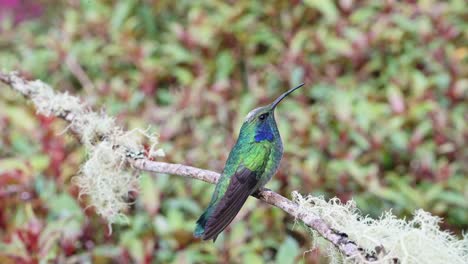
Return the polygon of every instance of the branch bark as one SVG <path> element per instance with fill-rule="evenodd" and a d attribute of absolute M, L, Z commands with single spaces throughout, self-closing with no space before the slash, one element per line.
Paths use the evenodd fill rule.
<path fill-rule="evenodd" d="M 379 260 L 376 253 L 367 253 L 352 240 L 348 238 L 348 234 L 333 229 L 322 219 L 317 216 L 304 213 L 300 210 L 299 205 L 283 196 L 269 189 L 263 188 L 255 193 L 253 196 L 271 205 L 281 209 L 295 218 L 300 220 L 309 227 L 315 230 L 324 238 L 330 242 L 346 257 L 358 260 L 364 260 L 370 262 Z M 219 173 L 214 172 L 180 164 L 173 164 L 169 163 L 152 161 L 146 158 L 134 158 L 141 156 L 137 154 L 127 156 L 127 160 L 133 168 L 144 171 L 176 175 L 204 181 L 208 183 L 215 184 L 219 177 Z M 4 73 L 0 72 L 0 81 L 6 84 L 29 99 L 34 93 L 32 82 L 26 80 L 20 77 L 15 73 Z M 68 112 L 57 116 L 71 123 L 76 114 Z"/>

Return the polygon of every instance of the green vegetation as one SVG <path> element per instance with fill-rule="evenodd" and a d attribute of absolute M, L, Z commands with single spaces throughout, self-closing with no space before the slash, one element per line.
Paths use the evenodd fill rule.
<path fill-rule="evenodd" d="M 58 5 L 55 1 L 44 0 L 35 6 L 17 10 L 10 16 L 0 15 L 0 70 L 17 70 L 32 79 L 40 79 L 57 89 L 77 95 L 97 109 L 102 108 L 129 129 L 153 127 L 166 154 L 163 160 L 221 171 L 247 111 L 265 103 L 295 85 L 305 81 L 307 85 L 278 106 L 276 117 L 286 151 L 279 171 L 267 186 L 288 197 L 294 189 L 301 193 L 355 200 L 362 213 L 375 217 L 388 210 L 401 217 L 409 216 L 418 208 L 444 218 L 443 227 L 459 235 L 468 229 L 468 30 L 466 3 L 462 0 L 438 1 L 238 1 L 234 4 L 217 1 L 68 1 Z M 215 244 L 196 240 L 192 236 L 196 220 L 208 203 L 214 186 L 169 175 L 142 175 L 140 191 L 131 196 L 132 205 L 122 223 L 113 225 L 113 235 L 108 235 L 107 224 L 88 205 L 86 197 L 78 197 L 79 189 L 70 181 L 86 158 L 84 149 L 74 137 L 62 133 L 66 126 L 63 121 L 35 114 L 35 109 L 13 91 L 2 85 L 0 99 L 0 250 L 24 262 L 32 259 L 79 260 L 93 259 L 94 263 L 110 263 L 114 260 L 157 263 L 212 263 L 232 261 L 243 263 L 306 263 L 325 261 L 325 252 L 309 251 L 314 242 L 304 228 L 279 210 L 250 198 L 236 219 Z M 6 256 L 0 254 L 0 262 L 9 263 Z"/>

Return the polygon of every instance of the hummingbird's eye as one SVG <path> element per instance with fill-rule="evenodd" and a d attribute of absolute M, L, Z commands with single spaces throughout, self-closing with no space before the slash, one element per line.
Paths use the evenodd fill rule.
<path fill-rule="evenodd" d="M 259 117 L 260 120 L 264 120 L 268 115 L 268 113 L 263 113 L 265 114 L 261 114 Z"/>

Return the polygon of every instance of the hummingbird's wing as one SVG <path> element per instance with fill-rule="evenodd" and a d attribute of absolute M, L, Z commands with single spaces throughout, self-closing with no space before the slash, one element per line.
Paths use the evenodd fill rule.
<path fill-rule="evenodd" d="M 270 148 L 261 145 L 254 144 L 257 146 L 253 146 L 249 149 L 249 153 L 245 153 L 245 157 L 239 165 L 235 173 L 230 177 L 230 181 L 226 191 L 222 197 L 218 202 L 212 214 L 209 218 L 205 226 L 205 230 L 203 236 L 204 240 L 215 239 L 235 217 L 247 199 L 256 189 L 263 173 L 270 153 Z"/>

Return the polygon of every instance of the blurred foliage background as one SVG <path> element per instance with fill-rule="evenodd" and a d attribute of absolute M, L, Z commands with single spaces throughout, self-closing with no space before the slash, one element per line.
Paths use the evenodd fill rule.
<path fill-rule="evenodd" d="M 277 120 L 285 147 L 285 154 L 279 171 L 267 186 L 288 197 L 293 190 L 346 200 L 355 199 L 362 213 L 377 217 L 386 209 L 402 217 L 410 216 L 413 210 L 421 208 L 443 218 L 443 228 L 460 235 L 468 226 L 468 10 L 464 0 L 378 1 L 317 1 L 183 1 L 103 0 L 34 1 L 0 0 L 0 70 L 16 70 L 31 79 L 41 79 L 59 90 L 77 95 L 97 109 L 102 108 L 128 128 L 152 126 L 158 133 L 168 161 L 221 171 L 244 117 L 251 109 L 267 103 L 292 86 L 304 81 L 307 86 L 279 105 Z M 127 224 L 116 224 L 109 236 L 107 224 L 95 214 L 71 182 L 86 154 L 75 138 L 62 132 L 67 124 L 59 119 L 36 115 L 32 105 L 4 85 L 0 88 L 0 263 L 48 260 L 57 262 L 134 263 L 208 263 L 226 262 L 249 263 L 325 263 L 324 252 L 311 248 L 313 242 L 306 230 L 280 210 L 250 198 L 237 218 L 215 243 L 196 241 L 192 235 L 196 219 L 208 203 L 214 186 L 174 176 L 142 174 L 140 192 L 132 195 Z"/>

